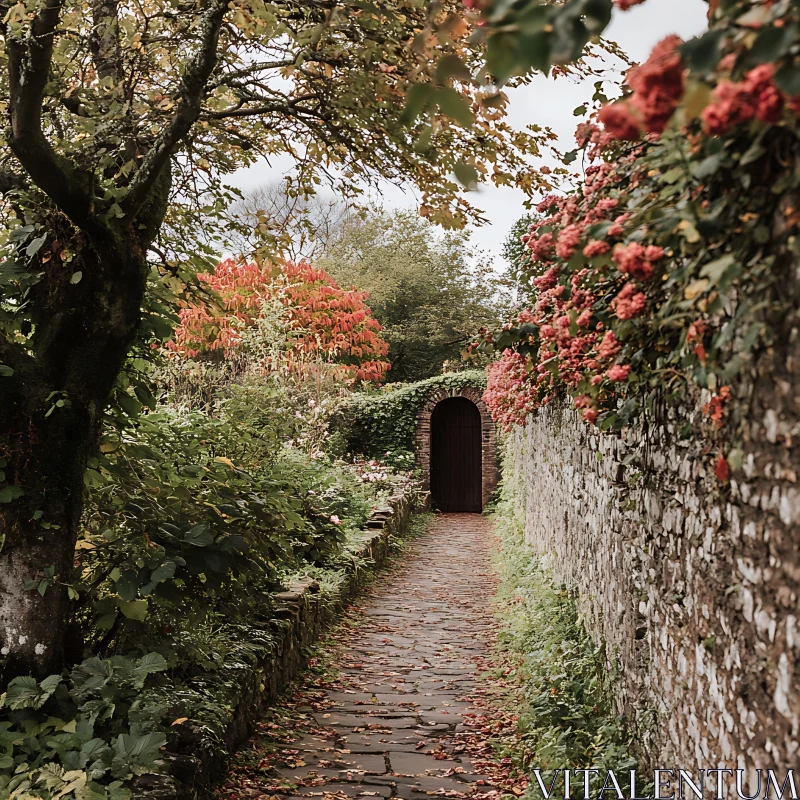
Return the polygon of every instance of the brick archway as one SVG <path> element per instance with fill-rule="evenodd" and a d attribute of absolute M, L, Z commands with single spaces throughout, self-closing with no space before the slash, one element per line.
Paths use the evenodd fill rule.
<path fill-rule="evenodd" d="M 435 408 L 442 400 L 455 397 L 462 397 L 471 401 L 477 408 L 481 419 L 482 493 L 482 505 L 485 506 L 498 483 L 500 474 L 497 453 L 497 433 L 495 424 L 482 398 L 482 389 L 474 386 L 467 386 L 460 389 L 438 387 L 431 390 L 417 415 L 416 438 L 416 462 L 422 474 L 423 488 L 430 491 L 431 430 L 431 417 Z"/>

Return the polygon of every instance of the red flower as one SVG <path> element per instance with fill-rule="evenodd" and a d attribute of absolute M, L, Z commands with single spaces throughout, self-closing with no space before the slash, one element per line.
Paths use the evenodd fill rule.
<path fill-rule="evenodd" d="M 586 409 L 583 413 L 583 418 L 588 422 L 592 424 L 596 423 L 598 418 L 599 414 L 596 410 L 592 409 Z"/>
<path fill-rule="evenodd" d="M 607 253 L 610 249 L 610 245 L 606 242 L 598 240 L 592 240 L 583 248 L 583 254 L 588 258 L 590 258 Z"/>
<path fill-rule="evenodd" d="M 716 463 L 715 472 L 717 478 L 722 482 L 727 482 L 729 479 L 729 466 L 723 455 L 720 455 Z"/>
<path fill-rule="evenodd" d="M 703 112 L 702 117 L 705 129 L 708 134 L 716 136 L 723 135 L 736 125 L 749 121 L 755 118 L 765 123 L 774 123 L 779 121 L 783 112 L 784 98 L 773 82 L 774 67 L 768 63 L 757 67 L 747 73 L 742 82 L 720 81 L 713 93 L 714 100 Z"/>
<path fill-rule="evenodd" d="M 653 271 L 652 266 L 647 258 L 647 248 L 635 242 L 632 242 L 627 245 L 617 245 L 614 250 L 613 259 L 618 268 L 622 273 L 631 275 L 641 280 L 646 280 L 652 277 Z M 661 248 L 655 248 L 657 251 Z"/>
<path fill-rule="evenodd" d="M 678 47 L 682 44 L 681 37 L 672 34 L 655 46 L 647 61 L 629 73 L 628 81 L 634 92 L 631 102 L 643 117 L 645 130 L 652 133 L 662 133 L 682 99 L 684 92 L 684 68 Z"/>
<path fill-rule="evenodd" d="M 620 350 L 621 346 L 614 333 L 615 332 L 609 330 L 605 334 L 600 346 L 598 349 L 598 353 L 601 358 L 611 358 Z"/>
<path fill-rule="evenodd" d="M 572 257 L 580 241 L 582 233 L 582 228 L 576 224 L 571 224 L 562 229 L 556 245 L 556 252 L 559 257 L 566 260 Z"/>
<path fill-rule="evenodd" d="M 625 11 L 631 8 L 644 2 L 644 0 L 613 0 L 615 6 L 621 10 Z"/>

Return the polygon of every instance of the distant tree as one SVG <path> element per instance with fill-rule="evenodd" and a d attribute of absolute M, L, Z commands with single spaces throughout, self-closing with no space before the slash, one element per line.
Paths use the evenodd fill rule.
<path fill-rule="evenodd" d="M 506 286 L 485 256 L 470 245 L 469 233 L 463 231 L 442 233 L 411 210 L 392 212 L 373 210 L 363 218 L 352 222 L 319 263 L 343 285 L 356 287 L 368 293 L 368 303 L 383 328 L 383 336 L 389 344 L 390 381 L 412 381 L 438 374 L 445 362 L 460 361 L 462 350 L 480 327 L 496 324 L 509 300 Z"/>
<path fill-rule="evenodd" d="M 265 250 L 267 254 L 279 251 L 288 259 L 296 263 L 303 259 L 313 262 L 340 237 L 346 225 L 358 213 L 353 205 L 338 197 L 330 194 L 305 195 L 287 180 L 265 184 L 244 193 L 243 197 L 232 205 L 231 214 L 237 226 L 231 237 L 231 242 L 238 252 L 248 258 Z"/>
<path fill-rule="evenodd" d="M 521 242 L 521 237 L 527 233 L 535 218 L 532 213 L 526 213 L 514 222 L 503 244 L 501 255 L 509 266 L 509 273 L 514 283 L 518 283 L 521 277 L 521 273 L 530 265 L 528 248 Z"/>

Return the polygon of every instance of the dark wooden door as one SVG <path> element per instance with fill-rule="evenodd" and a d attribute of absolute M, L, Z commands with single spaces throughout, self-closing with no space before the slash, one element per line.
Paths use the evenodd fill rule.
<path fill-rule="evenodd" d="M 481 420 L 477 407 L 466 398 L 450 398 L 440 402 L 434 409 L 431 419 L 431 489 L 433 501 L 440 510 L 446 512 L 482 512 L 481 459 Z"/>

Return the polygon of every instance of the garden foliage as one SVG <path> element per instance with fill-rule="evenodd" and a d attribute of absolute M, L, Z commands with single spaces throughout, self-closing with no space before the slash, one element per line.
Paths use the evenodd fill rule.
<path fill-rule="evenodd" d="M 430 395 L 438 389 L 459 391 L 467 386 L 484 387 L 486 383 L 484 370 L 466 370 L 461 372 L 449 373 L 406 385 L 390 385 L 376 392 L 353 394 L 333 415 L 331 425 L 339 447 L 349 452 L 359 453 L 371 458 L 380 458 L 405 470 L 413 466 L 418 413 Z"/>
<path fill-rule="evenodd" d="M 503 330 L 487 336 L 485 342 L 503 353 L 490 372 L 486 401 L 504 426 L 521 423 L 532 409 L 565 391 L 586 419 L 604 429 L 626 426 L 659 397 L 686 398 L 686 383 L 702 388 L 710 431 L 724 423 L 733 398 L 748 393 L 743 378 L 763 348 L 788 344 L 794 312 L 780 285 L 794 276 L 797 253 L 795 197 L 800 181 L 797 165 L 797 117 L 800 69 L 796 64 L 798 7 L 790 2 L 761 3 L 726 0 L 713 13 L 709 32 L 685 44 L 673 35 L 660 43 L 646 62 L 630 71 L 624 98 L 601 107 L 577 130 L 578 150 L 568 158 L 584 163 L 583 180 L 575 191 L 547 196 L 537 207 L 537 217 L 522 240 L 528 252 L 529 299 Z M 575 12 L 588 3 L 571 2 L 555 9 L 531 3 L 485 9 L 491 28 L 501 15 L 527 15 L 525 24 Z M 742 451 L 734 447 L 726 456 L 732 468 L 739 466 Z M 727 460 L 721 457 L 717 474 L 727 479 Z M 555 34 L 542 31 L 541 39 L 551 41 Z"/>

